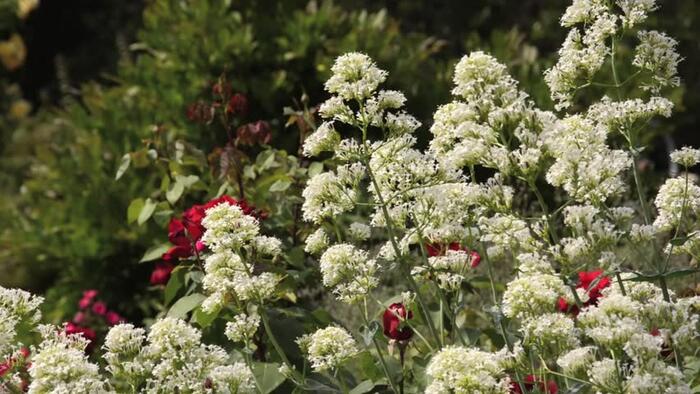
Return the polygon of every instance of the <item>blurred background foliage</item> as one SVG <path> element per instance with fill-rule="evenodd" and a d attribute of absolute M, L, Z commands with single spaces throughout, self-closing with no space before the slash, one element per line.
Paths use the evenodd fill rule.
<path fill-rule="evenodd" d="M 44 0 L 26 16 L 17 12 L 18 0 L 0 0 L 0 90 L 0 224 L 0 286 L 18 286 L 47 294 L 50 318 L 59 321 L 75 311 L 75 301 L 86 287 L 103 290 L 108 304 L 134 321 L 156 308 L 162 295 L 148 283 L 153 262 L 138 264 L 145 251 L 167 240 L 167 218 L 225 191 L 239 198 L 240 192 L 232 178 L 242 177 L 248 200 L 271 214 L 266 227 L 290 230 L 285 242 L 292 248 L 305 229 L 295 227 L 296 198 L 307 174 L 307 162 L 292 157 L 298 153 L 300 135 L 313 125 L 313 105 L 324 100 L 323 85 L 334 57 L 347 51 L 365 51 L 390 73 L 388 86 L 406 92 L 409 111 L 429 127 L 435 107 L 450 100 L 452 66 L 465 52 L 486 50 L 508 65 L 513 75 L 542 108 L 553 108 L 541 73 L 552 64 L 566 31 L 557 24 L 568 0 L 478 0 L 474 1 L 324 0 L 162 0 L 138 1 Z M 678 111 L 671 120 L 658 124 L 648 142 L 659 172 L 667 166 L 664 159 L 672 135 L 676 144 L 700 145 L 695 132 L 700 104 L 700 59 L 699 42 L 700 4 L 693 0 L 663 2 L 661 11 L 653 15 L 651 25 L 680 40 L 679 51 L 685 58 L 679 69 L 684 82 L 674 95 Z M 241 123 L 265 120 L 275 148 L 264 142 L 239 149 L 240 166 L 225 165 L 231 152 L 230 123 L 191 121 L 192 104 L 217 101 L 211 87 L 223 81 L 247 97 L 249 109 Z M 194 175 L 177 197 L 172 199 L 175 182 Z M 146 220 L 136 220 L 146 203 L 154 205 Z M 115 181 L 115 174 L 127 159 L 128 169 Z M 424 143 L 428 127 L 422 129 Z"/>

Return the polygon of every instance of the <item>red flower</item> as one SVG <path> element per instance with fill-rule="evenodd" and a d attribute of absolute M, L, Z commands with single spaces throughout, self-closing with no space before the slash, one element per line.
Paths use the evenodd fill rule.
<path fill-rule="evenodd" d="M 471 267 L 473 268 L 477 267 L 480 263 L 481 259 L 481 257 L 477 251 L 473 250 L 469 252 L 471 256 Z"/>
<path fill-rule="evenodd" d="M 176 218 L 171 219 L 168 226 L 168 237 L 170 242 L 174 245 L 165 252 L 162 256 L 162 262 L 158 262 L 150 277 L 150 283 L 154 285 L 166 284 L 175 265 L 181 259 L 188 258 L 199 252 L 205 251 L 205 245 L 200 240 L 204 233 L 205 229 L 202 224 L 202 221 L 206 215 L 206 210 L 222 203 L 233 205 L 240 207 L 244 214 L 250 215 L 260 218 L 264 218 L 264 213 L 257 211 L 244 200 L 239 201 L 227 195 L 213 199 L 206 203 L 201 205 L 194 205 L 185 211 L 182 216 L 182 219 Z"/>
<path fill-rule="evenodd" d="M 610 277 L 602 276 L 603 272 L 602 270 L 594 270 L 596 271 L 584 272 L 578 272 L 579 282 L 576 287 L 586 290 L 589 299 L 583 303 L 583 308 L 592 305 L 597 305 L 600 297 L 602 297 L 602 290 L 611 285 Z M 557 308 L 564 313 L 569 313 L 576 317 L 579 313 L 579 309 L 577 305 L 570 305 L 564 298 L 560 298 L 557 303 Z"/>
<path fill-rule="evenodd" d="M 402 341 L 407 341 L 412 337 L 413 333 L 411 328 L 407 326 L 401 328 L 401 323 L 405 320 L 412 319 L 413 315 L 411 311 L 407 311 L 403 303 L 392 303 L 385 311 L 383 315 L 383 323 L 384 335 L 393 340 Z"/>
<path fill-rule="evenodd" d="M 532 392 L 536 383 L 540 392 L 547 394 L 558 394 L 558 387 L 555 381 L 551 380 L 547 381 L 546 383 L 542 380 L 533 375 L 527 375 L 523 380 L 522 384 L 527 392 Z M 510 381 L 510 388 L 509 392 L 512 394 L 524 394 L 519 384 L 515 381 Z"/>
<path fill-rule="evenodd" d="M 169 279 L 171 273 L 175 266 L 171 263 L 166 261 L 167 262 L 160 262 L 156 263 L 156 267 L 153 271 L 150 277 L 150 283 L 153 285 L 163 285 L 167 283 Z"/>
<path fill-rule="evenodd" d="M 107 312 L 107 307 L 104 302 L 99 301 L 94 303 L 92 307 L 92 311 L 96 314 L 102 316 Z"/>
<path fill-rule="evenodd" d="M 105 316 L 105 321 L 106 321 L 108 325 L 113 326 L 118 324 L 124 321 L 124 319 L 117 313 L 113 311 L 108 311 Z"/>
<path fill-rule="evenodd" d="M 226 111 L 236 116 L 244 117 L 248 112 L 248 100 L 246 96 L 240 93 L 236 93 L 230 98 L 226 108 Z"/>

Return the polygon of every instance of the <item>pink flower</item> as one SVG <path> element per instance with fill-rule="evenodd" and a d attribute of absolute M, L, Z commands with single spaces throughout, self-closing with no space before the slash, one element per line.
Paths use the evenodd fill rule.
<path fill-rule="evenodd" d="M 113 311 L 108 311 L 105 316 L 105 319 L 108 325 L 113 326 L 119 324 L 119 323 L 124 321 L 124 319 L 117 313 Z"/>
<path fill-rule="evenodd" d="M 73 322 L 77 324 L 82 324 L 85 320 L 85 313 L 81 311 L 80 311 L 76 313 L 73 319 Z"/>
<path fill-rule="evenodd" d="M 99 301 L 94 303 L 92 307 L 92 311 L 96 314 L 102 316 L 107 312 L 107 307 L 104 302 Z"/>
<path fill-rule="evenodd" d="M 78 304 L 81 309 L 85 309 L 89 307 L 91 304 L 94 298 L 98 295 L 98 291 L 93 289 L 83 291 L 83 295 Z"/>

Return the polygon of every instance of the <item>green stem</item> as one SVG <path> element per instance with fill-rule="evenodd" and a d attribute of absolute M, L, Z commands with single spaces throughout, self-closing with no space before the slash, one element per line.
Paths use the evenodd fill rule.
<path fill-rule="evenodd" d="M 243 352 L 244 358 L 246 364 L 250 370 L 250 371 L 254 371 L 252 361 L 249 354 L 247 352 Z M 258 392 L 262 394 L 262 392 L 260 384 L 258 381 L 257 377 L 253 373 L 253 377 L 256 388 Z"/>
<path fill-rule="evenodd" d="M 559 239 L 554 226 L 549 210 L 548 206 L 543 196 L 536 185 L 534 181 L 529 181 L 528 184 L 535 194 L 539 204 L 546 218 L 547 224 L 547 233 L 550 236 L 555 245 L 559 242 Z"/>
<path fill-rule="evenodd" d="M 259 314 L 263 323 L 266 333 L 271 343 L 282 360 L 289 368 L 293 367 L 286 355 L 277 341 L 272 331 L 267 314 L 267 312 L 262 306 L 259 310 Z"/>
<path fill-rule="evenodd" d="M 378 199 L 385 219 L 390 241 L 397 259 L 402 259 L 403 257 L 395 237 L 395 234 L 391 218 L 375 177 L 371 169 L 370 162 L 365 162 L 367 172 L 376 194 L 377 199 Z M 404 264 L 400 264 L 402 273 L 408 282 L 412 290 L 416 295 L 416 299 L 420 307 L 422 315 L 428 326 L 430 332 L 439 347 L 441 347 L 440 339 L 436 331 L 431 318 L 423 300 L 422 296 L 417 284 L 409 272 L 406 272 L 406 268 Z"/>
<path fill-rule="evenodd" d="M 384 373 L 387 378 L 392 390 L 396 393 L 400 392 L 396 388 L 394 381 L 391 375 L 385 360 L 378 342 L 373 334 L 372 341 L 377 352 Z M 360 307 L 364 322 L 366 328 L 369 330 L 369 322 L 367 309 L 366 302 L 366 297 L 363 301 L 364 306 L 364 310 L 358 305 Z"/>

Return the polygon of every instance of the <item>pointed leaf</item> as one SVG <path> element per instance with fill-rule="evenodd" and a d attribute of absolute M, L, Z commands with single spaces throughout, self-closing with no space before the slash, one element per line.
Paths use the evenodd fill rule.
<path fill-rule="evenodd" d="M 147 221 L 152 215 L 157 205 L 155 202 L 148 198 L 144 203 L 142 208 L 137 219 L 138 224 L 141 225 Z"/>
<path fill-rule="evenodd" d="M 121 160 L 115 176 L 115 180 L 119 180 L 123 175 L 129 167 L 131 163 L 131 155 L 128 153 L 123 156 Z"/>

